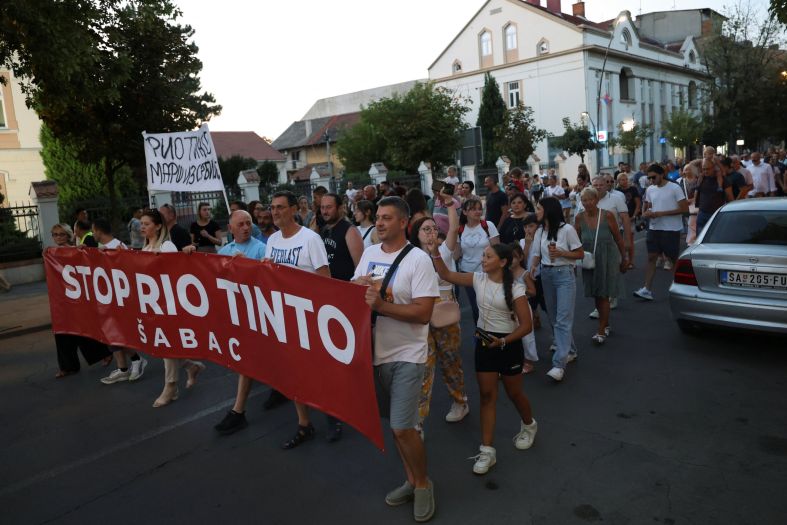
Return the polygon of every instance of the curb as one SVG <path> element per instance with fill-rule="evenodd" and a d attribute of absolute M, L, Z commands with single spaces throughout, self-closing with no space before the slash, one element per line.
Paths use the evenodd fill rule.
<path fill-rule="evenodd" d="M 11 330 L 4 332 L 0 332 L 0 340 L 8 339 L 18 337 L 24 335 L 41 331 L 51 329 L 52 326 L 50 321 L 50 323 L 25 327 L 15 330 Z"/>

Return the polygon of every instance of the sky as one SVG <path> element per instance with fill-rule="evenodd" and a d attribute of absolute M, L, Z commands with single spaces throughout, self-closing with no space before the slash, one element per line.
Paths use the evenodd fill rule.
<path fill-rule="evenodd" d="M 214 131 L 254 131 L 273 140 L 293 122 L 299 120 L 318 99 L 411 80 L 427 78 L 429 66 L 486 1 L 482 0 L 225 0 L 219 3 L 200 0 L 174 0 L 183 13 L 181 23 L 193 26 L 203 66 L 201 77 L 203 88 L 214 95 L 223 108 L 222 114 L 208 122 Z M 741 0 L 586 0 L 586 17 L 593 21 L 609 20 L 628 8 L 634 17 L 640 12 L 708 7 L 720 12 Z M 747 0 L 765 16 L 768 0 Z M 562 11 L 570 13 L 574 0 L 562 0 Z"/>

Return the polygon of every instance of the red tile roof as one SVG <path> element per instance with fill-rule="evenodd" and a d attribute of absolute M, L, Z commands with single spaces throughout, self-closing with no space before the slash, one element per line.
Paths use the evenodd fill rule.
<path fill-rule="evenodd" d="M 550 10 L 545 7 L 535 5 L 525 1 L 525 3 L 532 7 L 562 19 L 577 26 L 584 25 L 596 28 L 605 31 L 610 31 L 610 26 L 614 21 L 614 19 L 601 22 L 594 22 L 585 18 L 574 16 L 573 14 L 563 13 L 557 13 Z"/>
<path fill-rule="evenodd" d="M 275 149 L 262 138 L 254 132 L 250 131 L 246 132 L 230 132 L 212 131 L 211 135 L 218 157 L 227 158 L 237 155 L 244 157 L 251 158 L 258 161 L 281 161 L 285 160 L 284 155 Z"/>
<path fill-rule="evenodd" d="M 360 112 L 355 112 L 346 114 L 331 116 L 323 126 L 316 130 L 308 140 L 306 145 L 315 145 L 325 142 L 325 135 L 327 132 L 331 142 L 335 141 L 339 132 L 343 129 L 352 127 L 360 121 Z"/>

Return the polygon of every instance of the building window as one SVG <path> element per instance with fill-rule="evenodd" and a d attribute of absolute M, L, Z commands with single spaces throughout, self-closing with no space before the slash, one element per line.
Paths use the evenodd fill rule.
<path fill-rule="evenodd" d="M 633 100 L 634 93 L 633 86 L 633 79 L 634 77 L 632 71 L 628 68 L 622 68 L 619 77 L 619 84 L 620 100 Z"/>
<path fill-rule="evenodd" d="M 5 108 L 4 106 L 5 102 L 3 94 L 3 85 L 0 85 L 0 128 L 4 128 L 7 127 L 7 124 L 5 112 Z"/>
<path fill-rule="evenodd" d="M 462 66 L 460 61 L 456 59 L 453 63 L 452 68 L 452 72 L 454 73 L 458 73 L 462 72 Z"/>
<path fill-rule="evenodd" d="M 689 52 L 689 54 L 688 59 L 691 64 L 695 64 L 696 62 L 696 55 L 694 51 L 693 50 Z"/>
<path fill-rule="evenodd" d="M 508 24 L 505 28 L 505 36 L 506 50 L 512 50 L 517 49 L 517 35 L 516 26 L 513 24 Z"/>
<path fill-rule="evenodd" d="M 517 82 L 509 82 L 507 86 L 508 88 L 508 108 L 515 108 L 519 105 L 520 101 L 520 84 L 517 80 Z"/>
<path fill-rule="evenodd" d="M 631 46 L 632 42 L 632 38 L 630 33 L 627 28 L 622 30 L 621 35 L 621 42 L 627 49 Z"/>
<path fill-rule="evenodd" d="M 688 87 L 688 105 L 690 109 L 697 109 L 697 89 L 695 81 L 690 81 Z"/>
<path fill-rule="evenodd" d="M 480 46 L 481 56 L 483 57 L 492 56 L 492 44 L 491 33 L 488 31 L 484 31 L 480 36 Z"/>
<path fill-rule="evenodd" d="M 547 39 L 541 39 L 537 45 L 537 54 L 540 55 L 547 54 L 549 51 L 549 43 Z"/>

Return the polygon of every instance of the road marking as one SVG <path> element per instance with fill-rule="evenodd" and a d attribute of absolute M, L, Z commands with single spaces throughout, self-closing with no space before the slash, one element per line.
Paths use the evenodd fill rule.
<path fill-rule="evenodd" d="M 0 497 L 4 497 L 43 481 L 57 477 L 69 471 L 86 465 L 99 460 L 105 457 L 149 440 L 188 424 L 225 409 L 234 405 L 236 399 L 232 398 L 177 421 L 171 424 L 159 427 L 97 452 L 74 461 L 38 474 L 0 489 Z M 269 390 L 256 389 L 249 394 L 249 399 Z"/>

